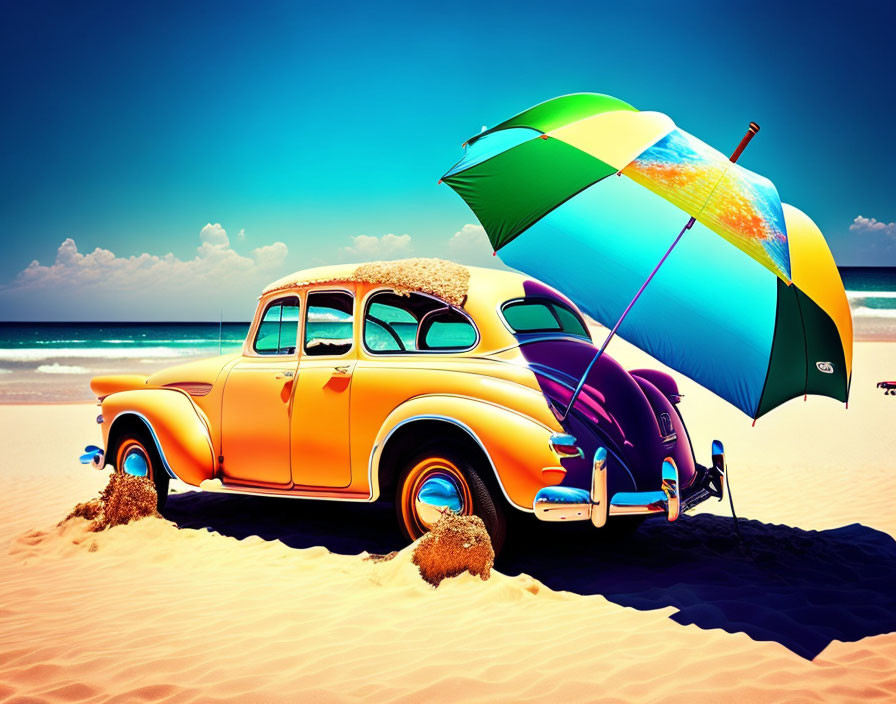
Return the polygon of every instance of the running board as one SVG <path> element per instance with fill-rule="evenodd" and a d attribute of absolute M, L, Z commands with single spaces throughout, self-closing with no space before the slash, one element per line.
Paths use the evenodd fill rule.
<path fill-rule="evenodd" d="M 334 500 L 347 501 L 358 501 L 368 502 L 372 499 L 368 493 L 327 490 L 323 491 L 288 489 L 289 490 L 271 489 L 248 486 L 244 487 L 239 485 L 225 484 L 217 478 L 203 480 L 198 488 L 204 492 L 237 495 L 245 495 L 302 499 Z"/>

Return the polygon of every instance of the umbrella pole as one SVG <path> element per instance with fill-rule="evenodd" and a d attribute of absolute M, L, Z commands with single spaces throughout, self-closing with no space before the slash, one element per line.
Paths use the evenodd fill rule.
<path fill-rule="evenodd" d="M 565 420 L 571 410 L 583 387 L 587 377 L 594 365 L 602 355 L 605 350 L 629 312 L 652 279 L 682 238 L 686 231 L 690 229 L 695 222 L 695 218 L 691 217 L 644 282 L 623 312 L 599 349 L 590 362 L 582 375 L 562 416 L 561 420 Z"/>
<path fill-rule="evenodd" d="M 613 327 L 605 340 L 584 371 L 560 420 L 565 420 L 571 411 L 580 393 L 591 370 L 605 350 L 629 312 L 655 275 L 682 238 L 686 231 L 690 229 L 695 223 L 695 218 L 691 217 L 646 279 L 623 312 Z M 729 159 L 732 163 L 736 161 L 760 128 L 755 122 L 751 122 L 747 132 Z"/>

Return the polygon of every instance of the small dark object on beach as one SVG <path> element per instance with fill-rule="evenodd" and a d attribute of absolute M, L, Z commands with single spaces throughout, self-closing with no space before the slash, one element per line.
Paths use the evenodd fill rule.
<path fill-rule="evenodd" d="M 883 389 L 885 395 L 896 395 L 896 381 L 882 381 L 877 384 L 877 388 Z"/>
<path fill-rule="evenodd" d="M 485 581 L 489 578 L 495 555 L 483 521 L 477 516 L 459 516 L 448 511 L 440 518 L 431 531 L 420 539 L 412 555 L 412 562 L 417 565 L 424 580 L 437 587 L 443 579 L 456 576 L 466 571 L 479 576 Z"/>

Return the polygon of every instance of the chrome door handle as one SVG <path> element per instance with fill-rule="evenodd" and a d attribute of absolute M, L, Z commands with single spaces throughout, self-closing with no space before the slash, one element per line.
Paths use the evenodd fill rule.
<path fill-rule="evenodd" d="M 343 365 L 334 367 L 334 372 L 341 375 L 345 375 L 349 373 L 350 365 Z"/>
<path fill-rule="evenodd" d="M 294 372 L 292 371 L 286 371 L 276 375 L 274 378 L 278 380 L 286 378 L 293 378 L 294 376 Z"/>

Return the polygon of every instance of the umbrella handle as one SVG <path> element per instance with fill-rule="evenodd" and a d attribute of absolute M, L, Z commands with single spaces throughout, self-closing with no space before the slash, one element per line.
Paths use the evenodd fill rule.
<path fill-rule="evenodd" d="M 741 154 L 752 139 L 760 129 L 759 124 L 750 121 L 748 130 L 735 150 L 729 159 L 732 162 L 736 162 Z"/>

